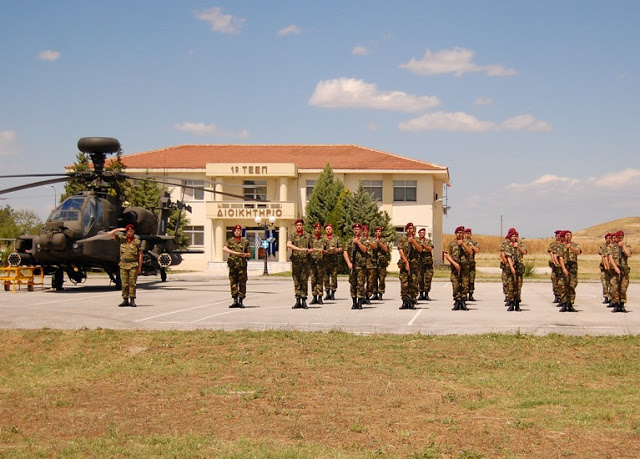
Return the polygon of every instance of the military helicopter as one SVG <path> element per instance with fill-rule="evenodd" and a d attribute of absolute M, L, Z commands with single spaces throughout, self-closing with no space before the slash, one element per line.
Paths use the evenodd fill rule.
<path fill-rule="evenodd" d="M 9 255 L 8 262 L 12 266 L 41 264 L 45 273 L 52 275 L 51 287 L 56 290 L 62 290 L 65 272 L 73 284 L 86 281 L 88 271 L 93 268 L 103 268 L 117 288 L 121 287 L 119 267 L 119 245 L 106 234 L 111 229 L 133 224 L 142 242 L 143 258 L 142 275 L 160 274 L 162 282 L 167 280 L 167 267 L 181 264 L 183 252 L 202 253 L 197 251 L 180 250 L 175 237 L 167 234 L 167 223 L 171 211 L 176 208 L 191 211 L 191 207 L 179 201 L 172 202 L 168 192 L 164 192 L 158 203 L 158 215 L 142 207 L 125 207 L 125 197 L 121 185 L 122 181 L 134 178 L 125 174 L 104 169 L 106 156 L 121 151 L 121 145 L 117 139 L 108 137 L 85 137 L 78 140 L 78 150 L 89 155 L 94 169 L 63 174 L 6 175 L 0 178 L 35 177 L 56 177 L 1 190 L 0 195 L 22 190 L 76 179 L 86 184 L 86 190 L 67 198 L 52 211 L 38 235 L 22 235 L 17 238 L 14 252 Z M 182 180 L 174 177 L 135 177 L 139 180 L 175 186 L 169 179 Z M 244 196 L 215 191 L 220 194 L 244 199 Z M 180 184 L 184 188 L 203 189 Z"/>

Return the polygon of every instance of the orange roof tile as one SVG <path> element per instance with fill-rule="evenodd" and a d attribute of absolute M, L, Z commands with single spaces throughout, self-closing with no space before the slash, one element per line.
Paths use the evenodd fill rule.
<path fill-rule="evenodd" d="M 322 169 L 329 163 L 333 170 L 347 169 L 364 170 L 395 170 L 438 171 L 449 172 L 447 167 L 355 145 L 181 145 L 162 149 L 122 156 L 122 160 L 127 168 L 140 169 L 204 169 L 207 163 L 295 163 L 299 169 Z"/>

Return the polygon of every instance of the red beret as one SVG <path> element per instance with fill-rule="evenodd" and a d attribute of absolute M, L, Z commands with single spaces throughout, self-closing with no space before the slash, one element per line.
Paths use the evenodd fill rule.
<path fill-rule="evenodd" d="M 562 230 L 556 230 L 555 229 L 554 234 L 556 234 L 556 235 L 562 232 Z"/>
<path fill-rule="evenodd" d="M 621 230 L 618 231 L 614 234 L 617 236 L 624 236 L 624 232 Z"/>
<path fill-rule="evenodd" d="M 322 228 L 322 224 L 320 222 L 316 222 L 313 226 L 314 229 L 318 227 Z"/>
<path fill-rule="evenodd" d="M 363 224 L 365 225 L 362 225 L 363 230 L 364 228 L 369 229 L 369 226 L 367 224 Z"/>
<path fill-rule="evenodd" d="M 506 238 L 510 238 L 513 234 L 517 235 L 519 233 L 514 229 L 516 228 L 510 228 L 507 233 Z"/>
<path fill-rule="evenodd" d="M 612 237 L 612 234 L 609 232 L 607 232 L 604 236 L 604 238 L 607 238 Z"/>
<path fill-rule="evenodd" d="M 330 223 L 326 223 L 324 227 L 325 228 L 329 227 L 333 228 L 333 225 Z"/>
<path fill-rule="evenodd" d="M 456 233 L 459 232 L 464 232 L 465 228 L 464 226 L 458 226 L 455 230 L 454 232 Z"/>
<path fill-rule="evenodd" d="M 304 224 L 304 220 L 300 218 L 300 219 L 295 220 L 294 224 L 296 224 L 300 223 Z"/>
<path fill-rule="evenodd" d="M 130 229 L 134 229 L 135 231 L 135 226 L 132 224 L 128 224 L 127 226 L 126 224 L 125 231 Z"/>
<path fill-rule="evenodd" d="M 234 226 L 233 228 L 234 232 L 236 229 L 242 229 L 242 226 L 238 224 Z"/>
<path fill-rule="evenodd" d="M 418 232 L 418 233 L 422 232 L 426 232 L 426 229 L 425 228 L 421 228 Z"/>
<path fill-rule="evenodd" d="M 379 226 L 375 228 L 375 231 L 379 231 L 378 230 L 382 231 L 383 229 L 383 228 Z"/>
<path fill-rule="evenodd" d="M 464 232 L 472 233 L 472 229 L 470 228 L 465 228 Z"/>
<path fill-rule="evenodd" d="M 405 227 L 405 231 L 410 227 L 414 227 L 413 223 L 410 222 L 406 224 Z"/>
<path fill-rule="evenodd" d="M 358 228 L 362 228 L 362 225 L 359 223 L 355 223 L 352 225 L 352 229 Z"/>

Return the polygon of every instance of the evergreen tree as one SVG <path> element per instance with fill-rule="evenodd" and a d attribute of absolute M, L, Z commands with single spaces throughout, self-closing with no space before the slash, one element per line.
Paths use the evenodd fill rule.
<path fill-rule="evenodd" d="M 323 225 L 330 222 L 335 225 L 336 221 L 331 219 L 335 217 L 335 210 L 339 202 L 339 199 L 344 189 L 344 185 L 341 180 L 335 178 L 331 167 L 328 163 L 316 182 L 314 189 L 310 197 L 305 210 L 306 220 L 306 230 L 311 232 L 314 223 L 319 222 Z"/>
<path fill-rule="evenodd" d="M 355 223 L 367 224 L 370 228 L 370 234 L 373 234 L 375 227 L 379 226 L 383 228 L 383 236 L 387 238 L 393 238 L 395 234 L 395 230 L 391 223 L 391 218 L 387 212 L 379 209 L 378 205 L 371 194 L 366 191 L 361 184 L 355 193 L 346 193 L 341 201 L 342 211 L 336 225 L 337 225 L 342 235 L 348 237 L 352 232 L 351 226 Z"/>
<path fill-rule="evenodd" d="M 175 237 L 178 245 L 180 249 L 187 248 L 190 244 L 190 238 L 184 233 L 184 229 L 189 223 L 189 219 L 187 218 L 187 214 L 185 210 L 175 208 L 171 213 L 167 225 L 167 233 L 170 235 Z M 176 229 L 176 224 L 178 224 L 177 232 Z"/>
<path fill-rule="evenodd" d="M 60 203 L 66 199 L 87 189 L 86 181 L 73 178 L 65 183 L 63 192 L 60 197 Z M 77 152 L 76 161 L 73 165 L 71 173 L 89 171 L 89 156 L 82 152 Z"/>
<path fill-rule="evenodd" d="M 130 206 L 137 207 L 141 207 L 154 212 L 157 210 L 159 198 L 160 198 L 162 191 L 158 184 L 150 180 L 140 180 L 133 186 L 129 187 L 127 195 L 127 200 Z M 145 176 L 149 176 L 149 171 L 146 171 Z"/>

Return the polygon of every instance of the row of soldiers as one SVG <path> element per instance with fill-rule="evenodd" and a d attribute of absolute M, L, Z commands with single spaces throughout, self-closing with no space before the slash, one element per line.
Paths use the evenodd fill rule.
<path fill-rule="evenodd" d="M 576 295 L 576 289 L 578 282 L 578 257 L 582 252 L 580 245 L 572 241 L 572 232 L 569 230 L 557 230 L 554 232 L 556 240 L 552 241 L 548 249 L 549 258 L 549 265 L 551 269 L 551 279 L 554 298 L 553 302 L 560 307 L 559 312 L 576 312 L 574 306 Z"/>
<path fill-rule="evenodd" d="M 466 303 L 467 301 L 476 301 L 473 295 L 475 288 L 475 281 L 476 267 L 475 256 L 480 250 L 478 243 L 472 239 L 472 230 L 463 226 L 458 226 L 455 230 L 455 239 L 450 242 L 444 252 L 444 258 L 449 262 L 451 270 L 450 279 L 452 285 L 453 301 L 453 310 L 468 310 Z"/>
<path fill-rule="evenodd" d="M 628 262 L 628 258 L 632 255 L 631 247 L 624 240 L 624 231 L 620 231 L 605 233 L 605 243 L 599 247 L 599 253 L 601 257 L 600 269 L 601 273 L 601 280 L 603 288 L 604 303 L 609 307 L 613 308 L 612 312 L 627 312 L 624 306 L 627 301 L 627 291 L 629 283 L 629 278 L 630 268 Z"/>

